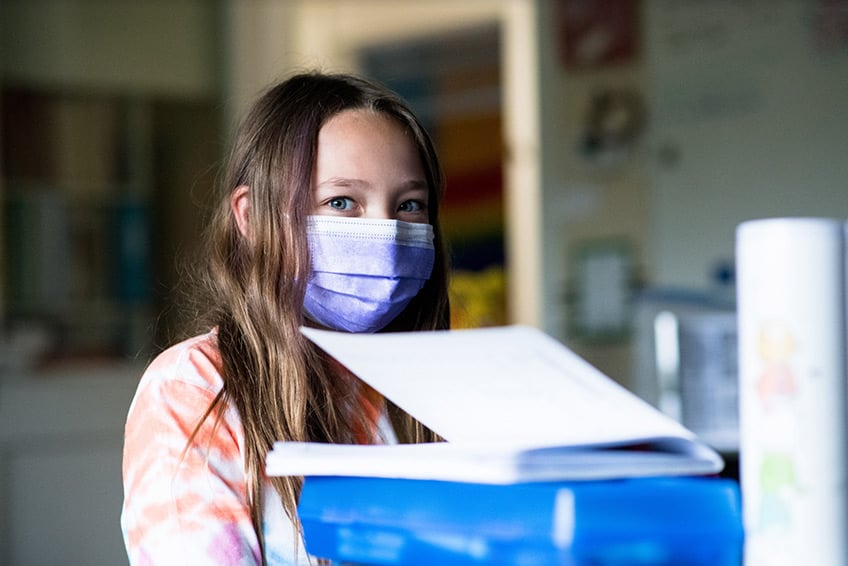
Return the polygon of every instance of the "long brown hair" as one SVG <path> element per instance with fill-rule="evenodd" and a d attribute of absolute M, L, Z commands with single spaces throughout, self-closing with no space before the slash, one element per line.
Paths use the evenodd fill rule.
<path fill-rule="evenodd" d="M 386 331 L 433 330 L 449 327 L 449 307 L 447 295 L 448 262 L 438 218 L 438 205 L 443 188 L 443 176 L 430 137 L 403 101 L 387 89 L 353 75 L 308 73 L 296 75 L 270 88 L 254 105 L 236 135 L 221 187 L 220 201 L 207 229 L 205 267 L 199 274 L 198 312 L 205 309 L 204 325 L 216 326 L 225 385 L 206 415 L 219 414 L 227 403 L 237 408 L 244 427 L 246 484 L 254 527 L 262 544 L 262 497 L 265 455 L 276 440 L 357 443 L 357 431 L 371 430 L 359 406 L 358 380 L 340 377 L 337 365 L 301 335 L 298 328 L 304 323 L 303 302 L 310 269 L 305 224 L 312 207 L 312 178 L 319 130 L 330 117 L 347 109 L 366 109 L 391 116 L 403 126 L 417 146 L 429 186 L 430 220 L 435 234 L 436 262 L 430 279 L 409 306 L 390 324 Z M 437 436 L 390 403 L 388 412 L 401 442 L 435 441 Z M 297 526 L 296 507 L 301 485 L 301 478 L 269 478 L 289 517 Z M 241 235 L 230 207 L 230 195 L 239 186 L 249 186 L 250 238 Z"/>

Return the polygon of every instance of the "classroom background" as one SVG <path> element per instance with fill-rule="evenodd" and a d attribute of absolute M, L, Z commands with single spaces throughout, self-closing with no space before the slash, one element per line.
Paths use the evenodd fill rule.
<path fill-rule="evenodd" d="M 294 70 L 356 71 L 386 82 L 411 102 L 435 138 L 448 180 L 443 221 L 452 247 L 454 326 L 533 325 L 558 338 L 610 376 L 681 421 L 725 454 L 731 464 L 738 450 L 734 232 L 742 220 L 774 216 L 848 217 L 848 3 L 844 0 L 790 0 L 706 3 L 696 0 L 428 0 L 416 3 L 397 0 L 5 0 L 0 3 L 0 349 L 0 565 L 126 564 L 120 532 L 122 426 L 144 363 L 179 332 L 179 262 L 194 253 L 222 154 L 237 119 L 262 87 Z"/>

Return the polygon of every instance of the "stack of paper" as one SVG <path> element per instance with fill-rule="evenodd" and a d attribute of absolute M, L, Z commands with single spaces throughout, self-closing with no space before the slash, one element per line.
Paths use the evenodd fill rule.
<path fill-rule="evenodd" d="M 372 387 L 449 441 L 437 444 L 355 446 L 308 443 L 277 443 L 266 459 L 268 475 L 327 476 L 365 476 L 493 483 L 703 474 L 718 473 L 724 465 L 720 456 L 686 429 L 609 378 L 554 339 L 531 327 L 512 326 L 467 330 L 364 335 L 305 329 L 303 333 Z"/>

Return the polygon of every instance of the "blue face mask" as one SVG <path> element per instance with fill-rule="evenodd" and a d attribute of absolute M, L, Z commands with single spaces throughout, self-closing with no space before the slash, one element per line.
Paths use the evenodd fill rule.
<path fill-rule="evenodd" d="M 317 215 L 308 217 L 307 232 L 312 264 L 312 273 L 308 282 L 304 305 L 306 316 L 319 324 L 341 331 L 373 333 L 387 326 L 414 298 L 430 277 L 435 257 L 432 225 L 392 220 L 377 220 Z"/>

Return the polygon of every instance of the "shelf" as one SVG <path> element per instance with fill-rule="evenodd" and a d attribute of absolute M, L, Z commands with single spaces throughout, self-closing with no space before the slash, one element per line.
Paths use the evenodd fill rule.
<path fill-rule="evenodd" d="M 153 206 L 151 184 L 151 130 L 150 103 L 140 98 L 120 95 L 64 93 L 6 87 L 2 96 L 2 139 L 16 141 L 3 145 L 0 238 L 5 266 L 2 305 L 3 323 L 12 340 L 17 331 L 40 333 L 50 356 L 128 356 L 145 349 L 150 341 L 145 332 L 153 302 L 152 285 Z"/>

